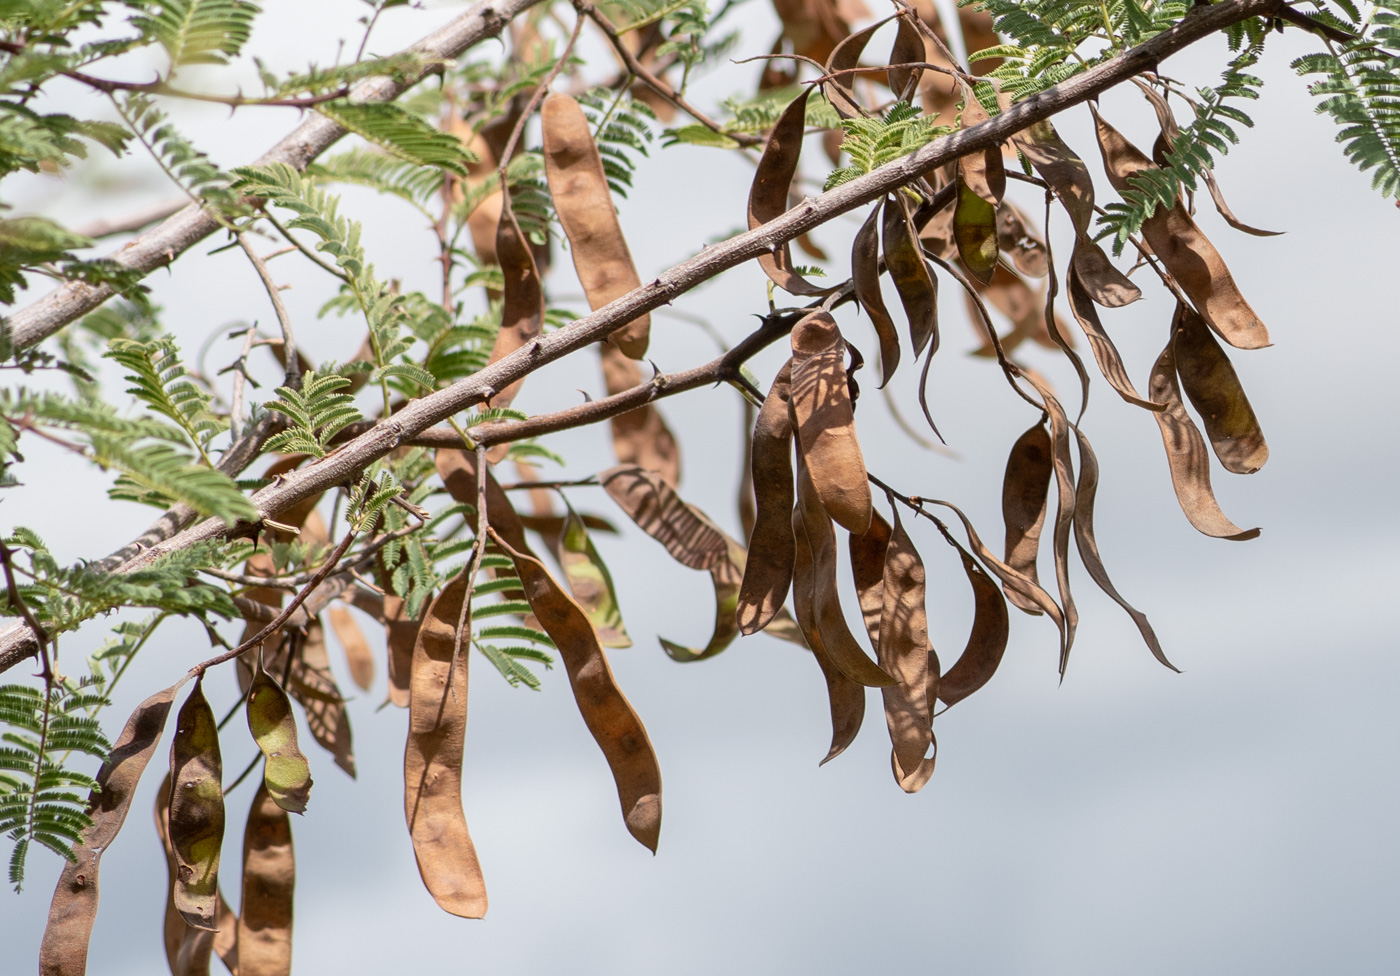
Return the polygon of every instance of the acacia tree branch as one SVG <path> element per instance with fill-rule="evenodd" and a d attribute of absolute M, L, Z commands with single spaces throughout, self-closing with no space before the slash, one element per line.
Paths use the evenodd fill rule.
<path fill-rule="evenodd" d="M 485 402 L 510 383 L 593 342 L 602 340 L 623 324 L 735 266 L 758 257 L 844 213 L 881 198 L 932 169 L 964 155 L 993 148 L 1026 127 L 1090 99 L 1144 71 L 1154 70 L 1163 59 L 1225 28 L 1255 16 L 1274 16 L 1284 0 L 1224 0 L 1209 6 L 1197 6 L 1169 30 L 1073 78 L 1026 99 L 984 123 L 940 137 L 914 153 L 802 203 L 767 224 L 707 248 L 634 291 L 552 333 L 536 337 L 515 352 L 446 388 L 412 402 L 319 461 L 290 473 L 251 496 L 262 517 L 270 516 L 313 494 L 343 483 L 396 447 L 464 409 Z M 208 519 L 174 537 L 144 550 L 111 571 L 126 572 L 148 565 L 161 555 L 223 536 L 227 530 L 221 519 Z M 0 673 L 34 652 L 37 645 L 29 628 L 22 626 L 0 637 Z"/>
<path fill-rule="evenodd" d="M 222 227 L 214 213 L 192 203 L 109 257 L 119 269 L 145 274 L 172 263 L 177 256 Z M 28 349 L 117 294 L 112 285 L 67 282 L 10 317 L 14 348 Z M 426 55 L 430 63 L 452 59 L 482 40 L 498 36 L 508 22 L 541 0 L 480 0 L 472 8 L 406 50 Z M 259 166 L 280 162 L 302 169 L 348 132 L 322 114 L 313 114 L 288 135 L 252 163 Z M 422 70 L 397 79 L 384 76 L 371 77 L 355 85 L 349 96 L 354 103 L 392 101 L 423 78 L 432 67 L 426 65 Z"/>

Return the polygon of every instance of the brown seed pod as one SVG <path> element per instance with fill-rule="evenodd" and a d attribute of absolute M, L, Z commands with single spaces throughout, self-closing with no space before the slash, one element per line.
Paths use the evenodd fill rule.
<path fill-rule="evenodd" d="M 1003 481 L 1002 510 L 1005 529 L 1005 563 L 1032 582 L 1038 582 L 1037 559 L 1042 528 L 1047 514 L 1049 484 L 1054 472 L 1051 437 L 1042 420 L 1024 432 L 1013 445 L 1008 457 Z M 1007 587 L 1006 593 L 1011 602 L 1024 611 L 1037 616 L 1042 612 L 1037 605 L 1017 590 Z"/>
<path fill-rule="evenodd" d="M 580 713 L 608 763 L 615 781 L 627 829 L 637 840 L 655 853 L 658 844 L 662 810 L 660 769 L 648 735 L 637 714 L 618 687 L 596 635 L 582 609 L 564 592 L 539 561 L 514 549 L 492 529 L 492 539 L 512 558 L 533 612 L 558 649 L 570 681 Z"/>
<path fill-rule="evenodd" d="M 237 928 L 238 918 L 219 891 L 216 906 L 214 930 L 189 926 L 175 906 L 174 889 L 178 875 L 175 857 L 169 834 L 169 806 L 171 778 L 168 773 L 157 791 L 154 813 L 158 837 L 165 853 L 168 871 L 163 929 L 163 939 L 169 968 L 173 976 L 209 976 L 211 955 L 217 953 L 230 973 L 238 974 Z"/>
<path fill-rule="evenodd" d="M 923 37 L 911 21 L 912 13 L 907 13 L 897 18 L 897 31 L 889 59 L 890 68 L 887 73 L 887 82 L 896 99 L 912 102 L 924 71 L 920 68 L 901 67 L 905 65 L 919 63 L 925 60 L 925 46 Z"/>
<path fill-rule="evenodd" d="M 610 422 L 614 452 L 619 464 L 632 464 L 656 471 L 671 484 L 679 486 L 681 473 L 680 447 L 655 405 L 647 404 L 639 408 L 611 417 Z M 642 384 L 641 369 L 619 349 L 604 343 L 599 348 L 606 391 L 611 396 Z"/>
<path fill-rule="evenodd" d="M 937 280 L 931 275 L 910 219 L 906 203 L 900 193 L 886 198 L 883 209 L 882 238 L 886 266 L 899 295 L 909 323 L 911 340 L 916 360 L 930 346 L 930 357 L 938 350 Z"/>
<path fill-rule="evenodd" d="M 880 627 L 884 604 L 884 578 L 887 552 L 892 532 L 891 527 L 877 510 L 873 510 L 871 525 L 865 534 L 859 536 L 852 534 L 847 539 L 853 579 L 861 609 L 863 622 L 878 660 L 880 656 Z"/>
<path fill-rule="evenodd" d="M 853 533 L 864 534 L 871 521 L 871 498 L 866 470 L 855 430 L 853 412 L 844 365 L 846 345 L 831 314 L 820 309 L 803 318 L 792 330 L 791 343 L 793 351 L 790 420 L 818 498 L 830 517 Z"/>
<path fill-rule="evenodd" d="M 765 628 L 783 606 L 791 586 L 795 545 L 791 525 L 791 513 L 795 496 L 791 453 L 792 430 L 789 422 L 788 401 L 790 394 L 791 361 L 778 372 L 755 422 L 752 439 L 752 477 L 756 503 L 754 529 L 750 537 L 747 558 L 737 604 L 737 618 L 741 632 L 750 635 Z"/>
<path fill-rule="evenodd" d="M 489 359 L 493 363 L 516 351 L 541 333 L 543 325 L 545 306 L 540 274 L 528 240 L 524 236 L 512 210 L 506 205 L 497 226 L 496 241 L 497 258 L 504 277 L 502 323 Z M 490 406 L 507 407 L 513 402 L 523 384 L 521 379 L 509 384 L 490 398 Z"/>
<path fill-rule="evenodd" d="M 975 605 L 973 624 L 966 646 L 957 660 L 942 677 L 938 686 L 937 697 L 950 706 L 966 698 L 988 683 L 995 673 L 1002 659 L 1009 638 L 1009 621 L 1005 598 L 994 580 L 984 572 L 967 550 L 950 538 L 958 552 L 964 569 L 973 590 Z"/>
<path fill-rule="evenodd" d="M 465 571 L 449 582 L 427 607 L 414 650 L 408 736 L 404 760 L 405 814 L 421 878 L 440 908 L 459 917 L 482 918 L 489 904 L 482 871 L 466 822 L 461 795 L 463 755 L 467 718 L 470 636 L 464 633 L 458 650 L 458 625 L 470 587 Z"/>
<path fill-rule="evenodd" d="M 1249 474 L 1258 471 L 1268 460 L 1269 450 L 1254 412 L 1228 357 L 1195 310 L 1181 305 L 1175 324 L 1174 348 L 1177 372 L 1182 388 L 1201 418 L 1215 454 L 1227 471 L 1239 474 Z"/>
<path fill-rule="evenodd" d="M 242 896 L 237 925 L 238 976 L 290 976 L 292 956 L 292 926 L 295 861 L 289 814 L 268 792 L 265 785 L 260 785 L 254 796 L 244 831 Z"/>
<path fill-rule="evenodd" d="M 895 767 L 904 770 L 915 770 L 923 760 L 932 737 L 928 683 L 930 651 L 926 607 L 926 576 L 923 563 L 895 508 L 893 529 L 888 544 L 883 584 L 883 605 L 880 625 L 879 660 L 883 669 L 896 678 L 896 682 L 881 689 L 887 725 L 892 744 Z"/>
<path fill-rule="evenodd" d="M 1115 344 L 1104 329 L 1077 268 L 1072 266 L 1067 276 L 1067 293 L 1071 310 L 1084 332 L 1102 374 L 1121 398 L 1130 403 L 1153 411 L 1162 410 L 1161 406 L 1143 398 L 1137 391 L 1128 374 Z"/>
<path fill-rule="evenodd" d="M 872 209 L 854 239 L 851 258 L 852 279 L 857 299 L 870 318 L 876 333 L 880 350 L 881 388 L 888 384 L 899 363 L 901 353 L 897 330 L 885 304 L 880 288 L 879 255 L 879 227 L 880 207 Z"/>
<path fill-rule="evenodd" d="M 222 770 L 216 719 L 203 693 L 200 677 L 179 712 L 171 753 L 171 779 L 169 821 L 170 840 L 175 857 L 174 905 L 186 922 L 195 928 L 215 929 L 215 914 L 218 897 L 217 875 L 225 820 L 221 778 Z"/>
<path fill-rule="evenodd" d="M 348 608 L 339 605 L 330 607 L 327 611 L 332 630 L 342 647 L 353 679 L 357 687 L 364 691 L 368 691 L 372 685 L 375 671 L 374 660 L 367 641 L 358 623 Z"/>
<path fill-rule="evenodd" d="M 553 93 L 544 99 L 541 109 L 542 138 L 546 176 L 553 204 L 570 245 L 575 268 L 591 309 L 595 310 L 642 286 L 617 217 L 603 165 L 586 116 L 577 101 L 567 94 Z M 650 315 L 645 313 L 612 333 L 608 340 L 632 360 L 646 356 L 650 327 Z"/>

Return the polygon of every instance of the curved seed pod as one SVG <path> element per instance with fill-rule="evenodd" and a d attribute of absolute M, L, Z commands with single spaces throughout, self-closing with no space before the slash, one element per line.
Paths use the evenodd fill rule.
<path fill-rule="evenodd" d="M 331 670 L 325 645 L 324 631 L 318 619 L 307 624 L 304 635 L 294 633 L 290 640 L 280 641 L 274 653 L 264 652 L 265 668 L 269 674 L 288 674 L 286 692 L 302 706 L 308 730 L 319 745 L 332 755 L 337 765 L 354 779 L 356 775 L 353 739 L 347 708 Z M 240 684 L 246 687 L 252 683 L 254 652 L 248 652 L 239 662 Z M 294 655 L 288 672 L 286 653 Z"/>
<path fill-rule="evenodd" d="M 409 688 L 413 647 L 417 639 L 419 622 L 407 615 L 405 600 L 392 593 L 386 593 L 383 599 L 383 620 L 386 629 L 388 692 L 388 701 L 398 707 L 407 707 L 409 702 Z"/>
<path fill-rule="evenodd" d="M 884 581 L 887 551 L 893 529 L 878 511 L 874 509 L 870 527 L 864 535 L 848 535 L 848 546 L 853 578 L 866 630 L 878 658 L 882 659 L 880 632 L 884 603 Z"/>
<path fill-rule="evenodd" d="M 1161 405 L 1145 399 L 1138 393 L 1127 372 L 1115 344 L 1104 329 L 1077 268 L 1072 266 L 1067 274 L 1067 293 L 1071 310 L 1084 332 L 1102 374 L 1121 398 L 1132 404 L 1154 411 L 1163 409 Z"/>
<path fill-rule="evenodd" d="M 298 747 L 296 727 L 289 697 L 281 687 L 260 665 L 256 670 L 247 694 L 246 714 L 250 732 L 265 757 L 264 784 L 276 803 L 288 812 L 303 813 L 307 805 L 312 784 L 308 761 Z"/>
<path fill-rule="evenodd" d="M 738 494 L 736 498 L 742 538 L 751 539 L 756 524 L 757 514 L 756 496 L 753 487 L 752 442 L 751 433 L 755 425 L 758 412 L 746 396 L 742 401 L 741 430 L 741 438 L 742 450 Z"/>
<path fill-rule="evenodd" d="M 362 631 L 348 608 L 339 605 L 328 608 L 328 615 L 331 627 L 342 647 L 354 682 L 362 690 L 367 691 L 371 688 L 374 677 L 374 660 L 368 644 Z"/>
<path fill-rule="evenodd" d="M 457 647 L 458 626 L 470 585 L 465 571 L 450 581 L 431 603 L 423 619 L 414 653 L 408 735 L 404 755 L 405 814 L 419 871 L 425 887 L 444 911 L 460 917 L 482 918 L 489 904 L 482 872 L 466 822 L 461 798 L 463 753 L 467 719 L 470 637 L 464 632 L 460 654 Z"/>
<path fill-rule="evenodd" d="M 455 449 L 440 449 L 435 452 L 435 464 L 439 475 L 454 501 L 475 507 L 478 499 L 478 489 L 476 477 L 476 456 L 474 452 Z M 527 544 L 524 532 L 524 525 L 505 492 L 500 486 L 488 464 L 486 491 L 488 523 L 515 548 L 528 553 L 532 551 Z"/>
<path fill-rule="evenodd" d="M 877 205 L 869 214 L 854 239 L 851 258 L 852 277 L 855 293 L 860 305 L 869 315 L 878 339 L 882 377 L 880 387 L 884 387 L 893 375 L 899 363 L 900 349 L 897 330 L 885 304 L 880 290 L 879 251 L 879 221 L 880 209 Z"/>
<path fill-rule="evenodd" d="M 827 688 L 833 734 L 829 751 L 819 765 L 823 765 L 844 751 L 856 737 L 863 721 L 865 706 L 865 687 L 850 679 L 831 661 L 824 644 L 815 609 L 815 577 L 812 551 L 808 542 L 800 508 L 795 508 L 792 514 L 792 528 L 796 540 L 793 576 L 793 596 L 795 616 L 799 627 L 822 672 Z"/>
<path fill-rule="evenodd" d="M 984 285 L 989 284 L 999 259 L 996 207 L 984 199 L 965 179 L 961 167 L 964 161 L 960 159 L 956 203 L 953 220 L 953 233 L 961 261 L 971 274 Z"/>
<path fill-rule="evenodd" d="M 1054 471 L 1051 437 L 1042 420 L 1022 434 L 1014 444 L 1008 457 L 1003 481 L 1002 510 L 1006 533 L 1005 563 L 1030 581 L 1038 583 L 1037 562 L 1041 532 L 1047 512 L 1049 483 Z M 1042 612 L 1036 604 L 1018 591 L 1008 587 L 1005 595 L 1022 611 L 1036 615 Z"/>
<path fill-rule="evenodd" d="M 897 32 L 889 60 L 890 67 L 887 73 L 888 85 L 896 98 L 912 103 L 924 69 L 900 67 L 903 65 L 924 62 L 925 48 L 923 37 L 910 21 L 911 13 L 897 18 Z"/>
<path fill-rule="evenodd" d="M 1073 429 L 1077 439 L 1081 464 L 1080 476 L 1076 491 L 1076 509 L 1074 521 L 1077 547 L 1086 569 L 1101 590 L 1125 610 L 1138 628 L 1149 649 L 1158 661 L 1174 671 L 1179 671 L 1166 657 L 1147 617 L 1129 604 L 1118 592 L 1108 576 L 1097 546 L 1093 522 L 1094 508 L 1098 483 L 1098 466 L 1095 454 L 1087 438 L 1077 426 Z"/>
<path fill-rule="evenodd" d="M 797 469 L 797 509 L 800 513 L 804 533 L 812 558 L 812 584 L 813 610 L 827 658 L 847 677 L 865 686 L 880 687 L 892 684 L 896 680 L 866 655 L 848 628 L 839 601 L 837 574 L 836 536 L 832 520 L 821 504 L 801 455 Z"/>
<path fill-rule="evenodd" d="M 1257 471 L 1267 462 L 1269 450 L 1252 407 L 1226 354 L 1197 313 L 1187 306 L 1181 306 L 1175 323 L 1174 350 L 1179 383 L 1201 418 L 1215 454 L 1227 471 L 1239 474 L 1249 474 Z"/>
<path fill-rule="evenodd" d="M 980 152 L 969 154 L 958 159 L 958 175 L 981 199 L 994 208 L 999 206 L 1004 195 L 1006 181 L 1002 152 L 997 146 Z M 960 127 L 966 130 L 989 120 L 990 116 L 969 85 L 959 79 L 963 100 L 960 116 Z"/>
<path fill-rule="evenodd" d="M 864 534 L 871 521 L 871 500 L 868 479 L 855 430 L 852 404 L 844 366 L 846 345 L 831 314 L 820 309 L 803 318 L 792 330 L 791 345 L 793 350 L 790 419 L 818 498 L 830 517 L 855 534 Z"/>
<path fill-rule="evenodd" d="M 1267 329 L 1240 292 L 1222 257 L 1188 214 L 1179 198 L 1171 208 L 1160 207 L 1142 224 L 1142 233 L 1155 254 L 1180 285 L 1210 327 L 1235 347 L 1251 349 L 1270 345 Z M 1132 175 L 1156 166 L 1094 110 L 1101 153 L 1110 182 L 1120 194 L 1130 189 Z"/>
<path fill-rule="evenodd" d="M 766 627 L 783 606 L 791 584 L 795 544 L 791 526 L 791 512 L 794 501 L 794 490 L 791 448 L 792 433 L 788 413 L 790 391 L 791 361 L 778 372 L 755 422 L 752 439 L 752 480 L 756 501 L 755 520 L 737 606 L 737 620 L 742 633 L 750 635 Z"/>
<path fill-rule="evenodd" d="M 825 62 L 824 75 L 830 75 L 857 67 L 868 41 L 886 22 L 882 20 L 846 37 L 837 44 Z M 822 82 L 823 93 L 842 119 L 863 117 L 866 113 L 857 101 L 853 90 L 854 74 L 840 74 Z"/>
<path fill-rule="evenodd" d="M 617 603 L 613 582 L 608 570 L 595 549 L 582 518 L 569 505 L 557 551 L 559 562 L 574 599 L 582 607 L 597 631 L 604 647 L 629 647 L 633 644 L 626 631 Z"/>
<path fill-rule="evenodd" d="M 492 538 L 513 561 L 533 612 L 556 645 L 563 660 L 580 713 L 607 760 L 615 781 L 628 831 L 641 843 L 655 853 L 659 837 L 662 809 L 660 770 L 649 737 L 633 708 L 618 687 L 596 635 L 582 610 L 564 591 L 537 560 L 515 550 L 493 531 Z"/>
<path fill-rule="evenodd" d="M 512 353 L 540 334 L 543 326 L 545 306 L 540 274 L 528 241 L 521 230 L 510 206 L 503 208 L 496 232 L 497 259 L 504 275 L 502 322 L 488 361 L 493 363 Z M 521 378 L 488 399 L 492 407 L 507 407 L 514 400 L 523 384 Z"/>
<path fill-rule="evenodd" d="M 1148 390 L 1154 400 L 1165 405 L 1163 411 L 1154 414 L 1161 431 L 1176 496 L 1184 514 L 1197 530 L 1209 536 L 1239 541 L 1251 539 L 1259 535 L 1259 528 L 1242 530 L 1225 516 L 1214 496 L 1210 481 L 1209 458 L 1203 437 L 1184 409 L 1176 375 L 1174 344 L 1176 326 L 1174 322 L 1173 334 L 1154 366 Z M 1180 321 L 1183 309 L 1179 306 L 1175 321 Z"/>
<path fill-rule="evenodd" d="M 651 403 L 613 417 L 609 420 L 615 456 L 620 464 L 633 464 L 658 472 L 671 484 L 679 484 L 681 475 L 679 446 L 656 406 Z M 620 393 L 642 384 L 642 373 L 638 366 L 619 349 L 604 343 L 599 348 L 605 385 L 608 395 Z"/>
<path fill-rule="evenodd" d="M 221 779 L 222 771 L 216 720 L 202 690 L 202 678 L 198 678 L 178 716 L 171 754 L 171 782 L 169 816 L 170 841 L 175 856 L 176 878 L 173 889 L 174 905 L 188 925 L 213 931 L 218 894 L 217 876 L 225 819 Z"/>
<path fill-rule="evenodd" d="M 560 92 L 545 97 L 541 109 L 542 137 L 546 176 L 554 206 L 569 242 L 576 271 L 591 308 L 595 310 L 642 285 L 616 215 L 602 161 L 585 114 L 575 99 Z M 645 313 L 612 333 L 608 340 L 633 360 L 646 356 L 651 318 Z"/>
<path fill-rule="evenodd" d="M 1025 216 L 1011 203 L 1003 201 L 997 212 L 997 232 L 1000 251 L 1004 254 L 1009 255 L 1017 270 L 1028 277 L 1037 278 L 1045 277 L 1048 272 L 1048 261 L 1045 243 L 1031 229 Z"/>
<path fill-rule="evenodd" d="M 736 616 L 745 560 L 744 548 L 729 537 L 698 509 L 684 502 L 672 487 L 655 474 L 635 467 L 620 466 L 601 473 L 598 477 L 603 487 L 625 513 L 644 531 L 663 544 L 677 561 L 690 568 L 710 572 L 715 589 L 716 619 L 714 631 L 706 648 L 697 651 L 661 637 L 662 648 L 674 659 L 686 663 L 710 657 L 727 648 L 740 631 Z"/>
<path fill-rule="evenodd" d="M 922 560 L 903 526 L 896 507 L 893 527 L 888 546 L 883 585 L 883 606 L 880 625 L 879 661 L 884 670 L 896 678 L 896 683 L 882 688 L 886 720 L 896 762 L 901 769 L 915 770 L 923 759 L 931 741 L 928 689 L 929 643 L 925 603 L 926 575 Z"/>
<path fill-rule="evenodd" d="M 164 850 L 168 873 L 163 929 L 163 939 L 169 969 L 173 976 L 210 976 L 210 956 L 216 952 L 230 973 L 238 975 L 237 917 L 219 891 L 216 907 L 215 931 L 189 926 L 176 908 L 174 900 L 174 886 L 178 875 L 175 858 L 169 835 L 169 807 L 171 778 L 168 772 L 157 792 L 154 811 L 158 837 Z"/>
<path fill-rule="evenodd" d="M 295 880 L 295 859 L 288 813 L 269 792 L 265 784 L 260 784 L 252 803 L 244 832 L 242 897 L 237 929 L 239 976 L 291 976 L 293 895 Z"/>
<path fill-rule="evenodd" d="M 899 193 L 886 198 L 883 209 L 882 237 L 886 266 L 899 295 L 909 323 L 911 339 L 916 360 L 929 345 L 931 357 L 938 349 L 937 281 L 930 273 L 909 217 L 906 203 Z"/>
<path fill-rule="evenodd" d="M 797 168 L 805 126 L 806 103 L 811 90 L 807 88 L 786 108 L 771 131 L 752 184 L 748 204 L 748 227 L 752 230 L 782 215 L 787 209 L 789 190 Z M 810 283 L 794 270 L 788 243 L 783 243 L 774 253 L 761 255 L 758 259 L 761 268 L 773 283 L 794 295 L 817 296 L 830 293 L 835 287 L 820 288 Z"/>
<path fill-rule="evenodd" d="M 1062 656 L 1065 640 L 1065 625 L 1064 616 L 1058 604 L 1038 583 L 1030 580 L 998 559 L 981 540 L 971 522 L 958 507 L 947 501 L 927 499 L 926 503 L 939 505 L 949 509 L 956 515 L 966 531 L 970 548 L 990 571 L 1009 589 L 1017 592 L 1041 609 L 1055 624 L 1059 631 Z"/>
<path fill-rule="evenodd" d="M 96 777 L 96 785 L 88 800 L 87 813 L 92 822 L 72 851 L 75 860 L 65 864 L 53 897 L 40 949 L 39 966 L 41 976 L 67 976 L 85 973 L 91 933 L 98 905 L 100 860 L 123 826 L 137 786 L 161 737 L 177 689 L 183 684 L 183 680 L 146 698 L 131 714 Z"/>
<path fill-rule="evenodd" d="M 1063 675 L 1076 633 L 1078 616 L 1071 590 L 1069 571 L 1069 543 L 1075 507 L 1075 484 L 1072 454 L 1069 443 L 1069 421 L 1062 406 L 1049 388 L 1032 371 L 1025 371 L 1024 376 L 1034 387 L 1041 397 L 1050 420 L 1053 465 L 1057 486 L 1057 514 L 1052 543 L 1056 577 L 1065 624 L 1059 672 Z"/>
<path fill-rule="evenodd" d="M 974 592 L 975 608 L 973 624 L 966 646 L 958 659 L 940 679 L 937 696 L 949 707 L 966 698 L 988 683 L 995 673 L 1002 659 L 1009 638 L 1009 618 L 1005 600 L 995 581 L 981 569 L 971 555 L 960 545 L 950 539 L 958 550 L 965 572 Z"/>
<path fill-rule="evenodd" d="M 1087 166 L 1061 139 L 1049 120 L 1032 125 L 1012 137 L 1013 142 L 1049 185 L 1068 213 L 1075 229 L 1076 241 L 1070 265 L 1079 273 L 1086 291 L 1097 304 L 1106 307 L 1120 307 L 1142 298 L 1140 289 L 1113 266 L 1101 249 L 1088 235 L 1094 216 L 1094 188 Z"/>

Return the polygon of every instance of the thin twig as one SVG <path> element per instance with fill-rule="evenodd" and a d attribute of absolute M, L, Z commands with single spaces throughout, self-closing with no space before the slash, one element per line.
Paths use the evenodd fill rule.
<path fill-rule="evenodd" d="M 297 367 L 298 363 L 296 344 L 292 324 L 278 287 L 271 275 L 263 259 L 257 254 L 244 233 L 237 233 L 236 238 L 239 245 L 255 268 L 273 305 L 283 335 L 283 349 L 285 365 L 285 382 L 289 388 L 295 390 L 300 388 L 301 377 Z"/>
<path fill-rule="evenodd" d="M 247 372 L 247 359 L 252 349 L 258 323 L 254 322 L 245 333 L 244 343 L 238 358 L 230 368 L 234 373 L 232 400 L 230 411 L 230 435 L 235 442 L 242 436 L 244 428 L 243 406 L 246 385 L 252 381 Z"/>

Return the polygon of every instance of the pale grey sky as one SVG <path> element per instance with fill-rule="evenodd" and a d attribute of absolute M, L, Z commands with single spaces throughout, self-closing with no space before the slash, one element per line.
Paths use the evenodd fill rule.
<path fill-rule="evenodd" d="M 1212 472 L 1227 515 L 1264 533 L 1248 544 L 1208 540 L 1189 527 L 1174 501 L 1155 423 L 1097 381 L 1085 426 L 1103 466 L 1097 536 L 1120 591 L 1150 615 L 1180 676 L 1154 663 L 1127 617 L 1076 573 L 1082 627 L 1063 686 L 1057 681 L 1053 628 L 1017 613 L 1006 661 L 992 685 L 938 721 L 939 770 L 921 795 L 904 796 L 892 781 L 876 695 L 857 744 L 821 770 L 829 734 L 822 677 L 804 653 L 763 637 L 741 640 L 717 659 L 686 667 L 667 660 L 654 635 L 701 643 L 713 616 L 707 577 L 679 567 L 638 531 L 596 541 L 612 569 L 635 647 L 610 654 L 621 683 L 648 727 L 665 773 L 665 820 L 655 859 L 625 834 L 609 774 L 556 668 L 539 694 L 509 688 L 481 659 L 474 660 L 464 802 L 492 895 L 489 917 L 476 923 L 443 915 L 420 885 L 401 813 L 402 711 L 376 711 L 384 683 L 351 705 L 361 779 L 353 783 L 315 751 L 312 806 L 294 825 L 298 862 L 295 971 L 668 974 L 887 971 L 1073 974 L 1393 973 L 1400 962 L 1399 720 L 1393 701 L 1400 674 L 1394 614 L 1397 464 L 1391 368 L 1398 359 L 1397 211 L 1350 168 L 1286 62 L 1308 48 L 1293 32 L 1270 41 L 1256 126 L 1218 172 L 1240 218 L 1288 234 L 1261 240 L 1231 232 L 1211 211 L 1200 218 L 1275 339 L 1272 349 L 1232 354 L 1273 449 L 1268 467 L 1247 479 Z M 932 405 L 960 461 L 925 453 L 894 429 L 872 389 L 857 418 L 870 469 L 903 490 L 962 502 L 987 537 L 998 538 L 1000 473 L 1010 441 L 1035 418 L 985 362 L 966 358 L 975 341 L 951 284 L 944 283 L 944 348 L 933 368 Z M 644 279 L 741 224 L 749 168 L 723 153 L 683 147 L 653 154 L 620 214 Z M 104 858 L 93 973 L 160 972 L 164 869 L 148 813 L 160 771 L 150 769 L 124 831 Z M 150 520 L 150 509 L 102 501 L 101 480 L 75 460 L 26 443 L 25 487 L 6 493 L 3 523 L 34 526 L 64 559 L 100 556 L 128 540 Z M 226 322 L 272 318 L 251 270 L 236 252 L 205 258 L 212 240 L 149 281 L 187 351 Z M 736 533 L 738 402 L 728 389 L 670 399 L 661 408 L 686 448 L 683 494 Z M 270 4 L 252 47 L 280 68 L 331 57 L 358 4 Z M 344 209 L 364 221 L 371 256 L 409 288 L 432 282 L 428 242 L 410 213 L 350 191 Z M 930 568 L 930 634 L 948 661 L 964 643 L 969 615 L 967 584 L 948 549 L 921 525 L 914 536 Z M 249 160 L 296 120 L 207 109 L 181 115 L 187 132 L 226 166 Z M 58 862 L 36 855 L 25 895 L 5 895 L 0 930 L 7 973 L 32 967 Z M 358 325 L 313 317 L 329 289 L 316 277 L 278 266 L 300 338 L 320 358 L 344 358 L 360 343 Z M 113 733 L 135 701 L 205 654 L 198 627 L 169 626 L 141 657 L 109 714 Z M 676 302 L 737 340 L 764 304 L 761 275 L 746 267 Z M 1103 315 L 1140 386 L 1167 333 L 1171 302 L 1146 283 L 1147 301 Z M 5 194 L 69 219 L 123 212 L 141 202 L 31 178 Z M 591 359 L 533 377 L 519 404 L 534 413 L 577 402 L 576 388 L 600 389 Z M 691 325 L 657 316 L 652 356 L 663 370 L 712 357 L 713 343 Z M 588 429 L 552 441 L 580 475 L 611 463 L 604 431 Z M 455 13 L 456 6 L 386 15 L 377 46 L 388 51 Z M 1105 115 L 1145 146 L 1155 123 L 1147 106 L 1124 92 L 1104 99 Z M 231 796 L 223 887 L 234 905 L 246 785 Z M 1078 108 L 1058 127 L 1098 172 L 1087 109 Z M 1193 85 L 1215 80 L 1210 58 L 1187 52 L 1163 68 Z M 712 74 L 697 89 L 702 103 L 750 84 L 748 69 Z M 771 15 L 753 4 L 742 54 L 768 50 Z M 225 737 L 226 764 L 240 769 L 254 749 L 237 730 Z M 103 639 L 100 624 L 64 645 L 73 661 Z M 819 237 L 840 255 L 856 225 L 847 219 Z M 906 366 L 893 384 L 912 418 L 914 371 Z M 1067 389 L 1068 375 L 1049 354 L 1025 355 Z M 216 709 L 233 700 L 231 675 L 210 679 Z M 553 289 L 577 292 L 567 258 L 556 261 Z M 868 326 L 845 311 L 841 327 L 869 348 Z M 575 503 L 620 520 L 599 492 Z M 766 383 L 781 357 L 775 349 L 754 365 Z M 168 195 L 154 175 L 141 191 L 152 200 Z M 1058 254 L 1066 254 L 1063 215 L 1054 215 Z"/>

